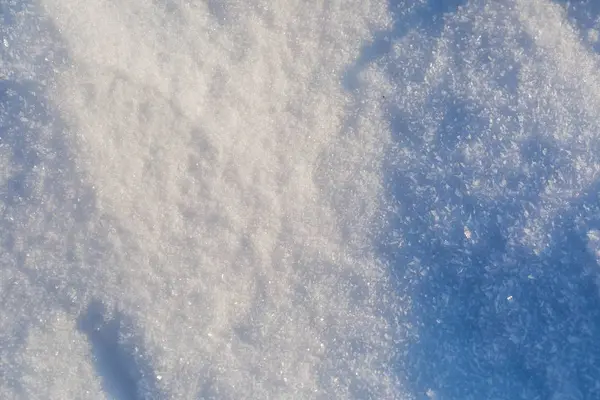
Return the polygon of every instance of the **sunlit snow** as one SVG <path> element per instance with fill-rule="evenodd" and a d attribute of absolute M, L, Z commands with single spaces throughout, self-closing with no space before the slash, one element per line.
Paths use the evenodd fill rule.
<path fill-rule="evenodd" d="M 0 399 L 474 399 L 600 399 L 600 200 L 598 193 L 600 174 L 600 4 L 592 0 L 329 0 L 0 0 Z"/>

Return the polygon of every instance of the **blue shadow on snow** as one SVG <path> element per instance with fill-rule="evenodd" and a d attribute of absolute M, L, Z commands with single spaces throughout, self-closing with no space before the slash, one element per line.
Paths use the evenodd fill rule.
<path fill-rule="evenodd" d="M 410 322 L 415 329 L 402 357 L 397 360 L 397 372 L 415 399 L 473 400 L 478 399 L 600 399 L 600 295 L 597 279 L 598 263 L 587 247 L 586 232 L 600 228 L 600 181 L 572 200 L 553 217 L 546 248 L 536 252 L 514 240 L 514 227 L 522 227 L 542 204 L 543 183 L 568 169 L 569 157 L 555 144 L 534 135 L 520 146 L 521 157 L 530 172 L 496 172 L 490 179 L 506 180 L 507 189 L 493 199 L 478 197 L 470 193 L 468 185 L 477 174 L 468 167 L 460 148 L 466 132 L 477 132 L 486 127 L 477 107 L 446 95 L 442 90 L 436 90 L 425 107 L 438 108 L 443 117 L 437 126 L 433 147 L 423 148 L 423 124 L 409 115 L 391 112 L 390 119 L 396 146 L 410 149 L 415 156 L 412 165 L 398 167 L 389 159 L 386 180 L 389 198 L 405 208 L 390 221 L 391 231 L 381 239 L 381 255 L 389 262 L 397 281 L 397 289 L 411 299 Z M 364 47 L 358 61 L 344 76 L 345 88 L 355 90 L 359 71 L 391 50 L 388 39 L 400 38 L 415 26 L 436 37 L 443 27 L 443 13 L 453 12 L 463 1 L 433 1 L 406 15 L 393 11 L 404 2 L 390 1 L 390 8 L 397 18 L 392 32 L 380 32 L 371 45 Z M 518 130 L 521 124 L 515 115 L 506 119 Z M 403 246 L 395 245 L 394 230 L 403 238 Z M 438 222 L 432 211 L 451 219 Z M 466 238 L 465 226 L 472 230 L 473 238 Z"/>

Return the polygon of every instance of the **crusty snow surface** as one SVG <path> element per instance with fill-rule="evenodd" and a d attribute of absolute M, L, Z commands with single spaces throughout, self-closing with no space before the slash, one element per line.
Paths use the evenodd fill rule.
<path fill-rule="evenodd" d="M 600 2 L 587 0 L 65 0 L 0 0 L 0 399 L 426 399 L 449 400 L 510 399 L 571 400 L 600 398 L 600 44 Z"/>

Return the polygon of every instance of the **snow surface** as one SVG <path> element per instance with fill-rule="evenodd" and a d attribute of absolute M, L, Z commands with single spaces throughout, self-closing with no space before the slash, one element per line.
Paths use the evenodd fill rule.
<path fill-rule="evenodd" d="M 195 0 L 0 0 L 0 399 L 600 399 L 600 205 L 598 196 L 600 172 L 600 3 L 594 1 L 522 0 Z"/>

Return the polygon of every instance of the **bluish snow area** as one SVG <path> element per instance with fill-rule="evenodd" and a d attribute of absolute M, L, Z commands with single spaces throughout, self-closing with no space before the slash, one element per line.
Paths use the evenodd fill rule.
<path fill-rule="evenodd" d="M 600 0 L 25 0 L 0 0 L 0 399 L 105 399 L 124 400 L 201 399 L 598 400 L 600 389 Z"/>

